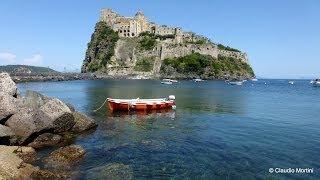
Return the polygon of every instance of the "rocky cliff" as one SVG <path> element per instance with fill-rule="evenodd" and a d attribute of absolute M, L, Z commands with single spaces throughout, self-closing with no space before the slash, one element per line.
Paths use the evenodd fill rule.
<path fill-rule="evenodd" d="M 116 77 L 127 77 L 136 76 L 148 78 L 162 78 L 166 77 L 175 78 L 194 78 L 198 77 L 206 79 L 215 79 L 250 78 L 254 77 L 254 73 L 249 64 L 248 59 L 246 54 L 236 49 L 216 44 L 205 38 L 201 39 L 198 38 L 193 41 L 176 42 L 174 37 L 157 35 L 146 32 L 142 33 L 137 37 L 121 37 L 103 22 L 98 22 L 93 33 L 87 49 L 85 59 L 83 63 L 82 72 L 97 72 Z"/>

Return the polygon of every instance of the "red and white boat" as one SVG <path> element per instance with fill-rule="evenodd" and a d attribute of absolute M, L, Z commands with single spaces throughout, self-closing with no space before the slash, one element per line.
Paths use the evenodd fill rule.
<path fill-rule="evenodd" d="M 142 99 L 136 98 L 138 99 L 118 99 L 108 98 L 108 106 L 111 111 L 147 111 L 151 110 L 168 109 L 174 109 L 176 108 L 175 103 L 175 96 L 171 94 L 168 98 L 150 99 Z"/>

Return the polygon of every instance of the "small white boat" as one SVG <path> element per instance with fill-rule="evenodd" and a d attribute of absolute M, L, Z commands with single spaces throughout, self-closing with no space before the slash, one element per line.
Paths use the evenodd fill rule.
<path fill-rule="evenodd" d="M 320 79 L 316 79 L 314 80 L 313 80 L 309 83 L 311 84 L 315 87 L 320 87 Z"/>
<path fill-rule="evenodd" d="M 171 85 L 173 83 L 169 81 L 162 81 L 161 84 L 166 84 Z"/>
<path fill-rule="evenodd" d="M 288 83 L 292 85 L 294 84 L 294 81 L 289 81 Z"/>
<path fill-rule="evenodd" d="M 255 82 L 259 80 L 255 78 L 254 78 L 252 79 L 251 80 L 251 81 L 255 81 Z"/>
<path fill-rule="evenodd" d="M 232 85 L 243 85 L 243 81 L 230 81 L 229 84 Z"/>
<path fill-rule="evenodd" d="M 200 82 L 204 81 L 204 80 L 197 78 L 192 80 L 195 82 Z"/>
<path fill-rule="evenodd" d="M 163 84 L 167 84 L 177 83 L 179 82 L 177 80 L 167 79 L 163 79 L 161 83 Z M 168 83 L 168 82 L 169 82 L 170 83 Z"/>

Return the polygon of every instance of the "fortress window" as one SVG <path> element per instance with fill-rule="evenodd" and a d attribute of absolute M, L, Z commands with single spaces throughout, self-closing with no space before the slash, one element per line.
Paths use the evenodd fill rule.
<path fill-rule="evenodd" d="M 130 32 L 130 30 L 127 31 Z"/>
<path fill-rule="evenodd" d="M 126 37 L 126 34 L 123 35 Z"/>
<path fill-rule="evenodd" d="M 120 33 L 122 33 L 122 30 L 119 30 Z"/>
<path fill-rule="evenodd" d="M 132 33 L 132 37 L 133 36 L 136 34 Z"/>
<path fill-rule="evenodd" d="M 128 33 L 127 36 L 130 37 L 130 33 Z"/>
<path fill-rule="evenodd" d="M 123 31 L 126 32 L 126 30 Z"/>

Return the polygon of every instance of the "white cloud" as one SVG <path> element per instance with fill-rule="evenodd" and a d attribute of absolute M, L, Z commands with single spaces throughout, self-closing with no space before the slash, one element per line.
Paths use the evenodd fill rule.
<path fill-rule="evenodd" d="M 23 64 L 28 65 L 42 65 L 43 57 L 41 54 L 37 54 L 33 55 L 31 58 L 27 58 L 23 60 Z"/>
<path fill-rule="evenodd" d="M 3 64 L 10 64 L 14 63 L 16 59 L 16 55 L 8 52 L 0 52 L 0 63 Z"/>

